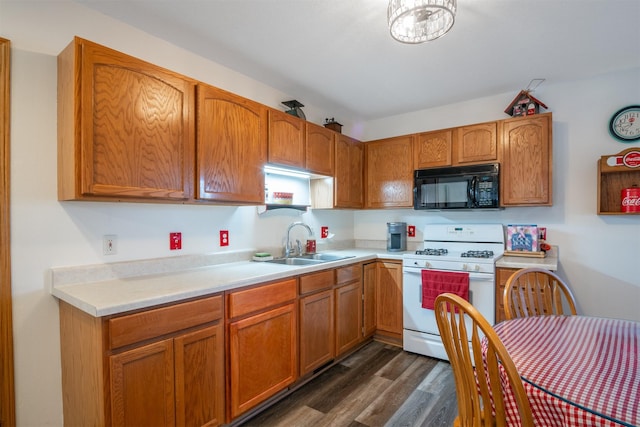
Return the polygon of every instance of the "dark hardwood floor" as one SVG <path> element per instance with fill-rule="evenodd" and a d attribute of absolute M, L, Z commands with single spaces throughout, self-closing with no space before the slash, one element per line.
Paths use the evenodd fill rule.
<path fill-rule="evenodd" d="M 261 413 L 243 423 L 243 427 L 288 427 L 333 426 L 337 427 L 424 426 L 434 427 L 451 426 L 457 413 L 457 406 L 454 380 L 449 363 L 403 351 L 400 348 L 373 341 Z"/>

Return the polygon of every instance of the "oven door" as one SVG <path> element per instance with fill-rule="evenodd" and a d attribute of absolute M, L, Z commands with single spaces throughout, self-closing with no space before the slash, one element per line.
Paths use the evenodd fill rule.
<path fill-rule="evenodd" d="M 421 274 L 422 268 L 403 267 L 403 328 L 434 335 L 440 336 L 435 317 L 434 310 L 422 308 L 422 278 Z M 469 302 L 477 308 L 490 324 L 495 324 L 495 275 L 490 273 L 477 273 L 469 272 Z"/>
<path fill-rule="evenodd" d="M 448 356 L 442 342 L 435 317 L 434 310 L 422 308 L 422 268 L 403 267 L 403 350 L 448 361 Z M 494 294 L 495 282 L 493 273 L 469 273 L 469 300 L 487 319 L 490 323 L 494 324 L 494 313 L 495 309 Z M 472 331 L 470 323 L 466 330 Z"/>

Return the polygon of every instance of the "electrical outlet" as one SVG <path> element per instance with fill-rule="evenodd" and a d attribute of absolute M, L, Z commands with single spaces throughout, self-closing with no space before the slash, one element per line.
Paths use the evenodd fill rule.
<path fill-rule="evenodd" d="M 228 246 L 229 244 L 229 231 L 227 230 L 220 230 L 219 235 L 219 244 L 221 247 L 224 246 Z"/>
<path fill-rule="evenodd" d="M 415 227 L 414 225 L 410 225 L 409 224 L 407 233 L 408 237 L 415 237 Z"/>
<path fill-rule="evenodd" d="M 169 237 L 170 241 L 170 250 L 181 250 L 181 233 L 179 232 L 171 232 Z"/>
<path fill-rule="evenodd" d="M 321 229 L 321 238 L 328 238 L 329 233 L 329 229 L 328 226 L 322 226 Z"/>
<path fill-rule="evenodd" d="M 115 255 L 117 252 L 117 235 L 104 235 L 103 238 L 103 255 Z"/>

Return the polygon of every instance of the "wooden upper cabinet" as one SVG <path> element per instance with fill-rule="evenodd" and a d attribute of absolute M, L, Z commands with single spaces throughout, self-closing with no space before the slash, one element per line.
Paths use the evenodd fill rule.
<path fill-rule="evenodd" d="M 334 206 L 340 208 L 363 208 L 363 193 L 363 167 L 364 155 L 363 144 L 356 140 L 347 136 L 341 134 L 337 136 L 336 147 L 336 170 L 334 182 L 335 193 L 334 202 Z"/>
<path fill-rule="evenodd" d="M 335 170 L 335 161 L 334 157 L 335 149 L 335 132 L 322 126 L 307 122 L 306 125 L 306 159 L 305 166 L 308 171 L 317 174 L 328 176 L 334 176 Z"/>
<path fill-rule="evenodd" d="M 253 204 L 264 204 L 264 165 L 267 159 L 267 133 L 268 120 L 267 107 L 263 105 L 214 87 L 198 83 L 198 127 L 196 155 L 197 161 L 197 177 L 199 181 L 197 192 L 197 199 L 225 202 Z"/>
<path fill-rule="evenodd" d="M 501 156 L 501 184 L 500 182 L 501 205 L 506 206 L 514 205 L 523 206 L 539 205 L 546 206 L 552 205 L 552 117 L 551 113 L 509 119 L 502 121 Z"/>
<path fill-rule="evenodd" d="M 58 196 L 60 200 L 182 200 L 191 199 L 193 192 L 194 136 L 194 111 L 195 81 L 157 66 L 77 37 L 58 55 Z"/>
<path fill-rule="evenodd" d="M 494 162 L 498 161 L 498 126 L 497 121 L 466 126 L 417 134 L 414 146 L 414 169 Z"/>
<path fill-rule="evenodd" d="M 419 169 L 435 167 L 450 166 L 452 163 L 452 153 L 453 133 L 452 129 L 441 130 L 417 134 L 414 146 L 414 169 Z"/>
<path fill-rule="evenodd" d="M 369 208 L 406 207 L 413 207 L 413 135 L 366 142 L 366 202 L 365 207 Z"/>
<path fill-rule="evenodd" d="M 273 109 L 269 109 L 268 161 L 269 163 L 300 168 L 305 168 L 305 121 L 286 113 Z"/>
<path fill-rule="evenodd" d="M 458 165 L 479 163 L 496 162 L 498 159 L 498 141 L 497 122 L 491 122 L 455 128 L 455 135 L 452 154 L 452 161 L 453 165 Z"/>

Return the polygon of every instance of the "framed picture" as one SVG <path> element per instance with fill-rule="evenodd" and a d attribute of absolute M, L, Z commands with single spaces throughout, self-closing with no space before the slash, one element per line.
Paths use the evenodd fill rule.
<path fill-rule="evenodd" d="M 539 246 L 538 242 L 539 238 L 537 225 L 507 225 L 507 251 L 520 251 L 535 252 L 539 251 Z"/>

